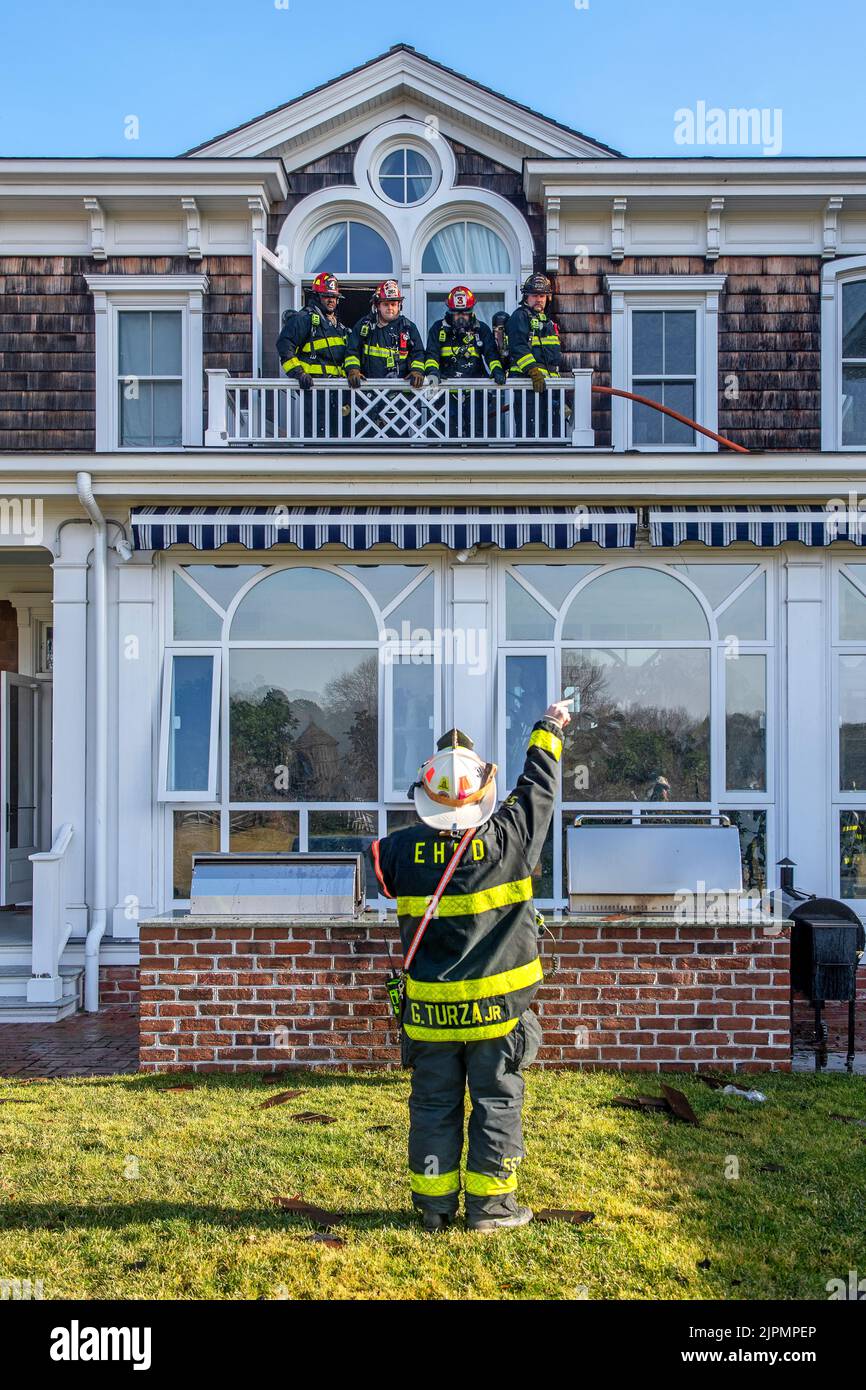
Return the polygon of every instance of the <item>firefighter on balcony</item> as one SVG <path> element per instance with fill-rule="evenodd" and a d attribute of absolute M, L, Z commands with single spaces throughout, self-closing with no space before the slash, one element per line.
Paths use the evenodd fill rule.
<path fill-rule="evenodd" d="M 512 371 L 531 380 L 534 395 L 544 396 L 548 381 L 561 377 L 562 356 L 558 324 L 547 314 L 553 291 L 551 281 L 544 274 L 534 273 L 528 277 L 522 288 L 522 300 L 508 321 L 507 334 Z M 558 433 L 560 417 L 559 401 L 555 400 L 551 411 L 548 400 L 541 399 L 538 411 L 538 434 L 545 437 Z M 526 434 L 534 435 L 536 431 L 535 401 L 517 400 L 518 418 L 521 422 L 526 404 Z"/>
<path fill-rule="evenodd" d="M 281 332 L 277 342 L 277 351 L 284 372 L 297 380 L 302 390 L 311 391 L 315 379 L 345 377 L 344 362 L 349 329 L 339 321 L 338 304 L 342 297 L 337 279 L 329 272 L 322 272 L 314 278 L 305 309 L 298 311 L 287 310 L 283 317 Z M 311 434 L 315 414 L 315 434 L 319 437 L 338 434 L 343 405 L 342 392 L 333 391 L 329 393 L 328 417 L 330 428 L 326 432 L 324 398 L 319 404 L 309 396 L 304 403 L 304 431 Z"/>
<path fill-rule="evenodd" d="M 492 331 L 496 346 L 498 355 L 504 371 L 507 375 L 512 366 L 507 329 L 510 316 L 505 310 L 499 310 L 493 316 L 491 322 Z"/>
<path fill-rule="evenodd" d="M 423 824 L 399 830 L 372 845 L 374 865 L 383 893 L 396 899 L 404 955 L 454 853 L 461 855 L 407 971 L 403 1009 L 403 1062 L 411 1068 L 409 1164 L 412 1199 L 429 1231 L 444 1229 L 455 1217 L 458 1205 L 466 1085 L 472 1102 L 465 1183 L 467 1225 L 474 1231 L 521 1226 L 533 1219 L 531 1209 L 517 1204 L 517 1170 L 523 1156 L 521 1116 L 524 1088 L 523 1069 L 534 1060 L 541 1040 L 541 1026 L 529 1007 L 542 976 L 532 892 L 532 872 L 540 858 L 553 813 L 564 727 L 571 718 L 566 703 L 551 705 L 530 734 L 524 768 L 514 790 L 496 813 L 496 768 L 475 754 L 471 739 L 456 729 L 442 737 L 410 791 Z"/>
<path fill-rule="evenodd" d="M 434 323 L 429 331 L 425 367 L 429 382 L 436 383 L 441 379 L 452 381 L 482 377 L 488 372 L 497 386 L 504 386 L 506 378 L 491 329 L 482 321 L 478 320 L 474 312 L 476 297 L 467 286 L 456 286 L 449 292 L 445 316 Z M 482 426 L 484 406 L 483 392 L 476 398 L 471 409 L 469 394 L 465 395 L 459 412 L 457 393 L 451 392 L 448 398 L 448 437 L 471 439 L 473 424 L 477 435 L 483 434 Z"/>
<path fill-rule="evenodd" d="M 371 311 L 356 324 L 349 336 L 345 359 L 345 366 L 349 386 L 355 390 L 365 379 L 374 382 L 408 379 L 414 388 L 419 389 L 424 385 L 424 357 L 423 346 L 417 326 L 402 314 L 403 297 L 396 279 L 389 279 L 379 285 L 372 298 Z"/>

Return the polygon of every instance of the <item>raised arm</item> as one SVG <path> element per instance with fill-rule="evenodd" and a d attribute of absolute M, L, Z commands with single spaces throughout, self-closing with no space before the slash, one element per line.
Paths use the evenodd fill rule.
<path fill-rule="evenodd" d="M 539 860 L 553 813 L 562 747 L 562 731 L 570 720 L 570 712 L 566 702 L 556 702 L 550 706 L 543 717 L 536 722 L 530 735 L 524 766 L 515 788 L 506 798 L 494 817 L 505 834 L 516 835 L 523 847 L 527 863 L 533 869 Z"/>

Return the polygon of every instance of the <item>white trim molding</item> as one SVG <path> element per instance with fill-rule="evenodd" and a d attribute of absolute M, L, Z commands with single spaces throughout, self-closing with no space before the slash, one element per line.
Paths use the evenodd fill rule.
<path fill-rule="evenodd" d="M 718 315 L 719 297 L 726 280 L 725 274 L 703 275 L 614 275 L 605 275 L 605 286 L 611 296 L 611 383 L 615 388 L 631 390 L 631 318 L 633 309 L 694 309 L 696 313 L 696 406 L 698 422 L 711 430 L 718 430 Z M 612 446 L 614 450 L 633 449 L 630 403 L 622 398 L 612 397 Z M 695 446 L 681 446 L 682 452 L 716 451 L 719 446 L 712 440 L 698 433 Z M 675 446 L 667 444 L 658 446 L 640 446 L 642 452 L 675 452 Z"/>
<path fill-rule="evenodd" d="M 842 445 L 842 287 L 847 283 L 866 279 L 866 254 L 833 260 L 822 268 L 821 302 L 821 451 L 849 450 L 862 451 L 866 442 Z"/>
<path fill-rule="evenodd" d="M 89 216 L 90 222 L 90 253 L 94 260 L 107 260 L 105 216 L 102 206 L 96 197 L 85 197 L 83 200 L 85 209 Z"/>
<path fill-rule="evenodd" d="M 117 318 L 119 310 L 180 309 L 182 313 L 183 438 L 181 447 L 200 447 L 203 442 L 203 299 L 208 287 L 208 277 L 202 273 L 185 275 L 86 275 L 85 279 L 94 300 L 96 374 L 96 450 L 107 452 L 119 449 L 117 383 L 118 325 Z"/>

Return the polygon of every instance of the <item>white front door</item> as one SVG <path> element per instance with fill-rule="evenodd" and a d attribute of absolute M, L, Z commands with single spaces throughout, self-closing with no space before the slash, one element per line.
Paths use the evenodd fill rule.
<path fill-rule="evenodd" d="M 34 677 L 3 671 L 0 675 L 0 823 L 0 892 L 2 905 L 29 903 L 32 899 L 32 866 L 28 856 L 41 849 L 42 805 L 45 760 L 51 749 L 42 748 L 45 736 L 44 706 L 50 689 L 47 683 Z"/>

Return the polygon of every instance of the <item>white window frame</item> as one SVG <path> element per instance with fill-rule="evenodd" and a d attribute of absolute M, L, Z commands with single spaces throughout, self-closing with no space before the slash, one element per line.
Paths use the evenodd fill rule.
<path fill-rule="evenodd" d="M 842 286 L 853 281 L 866 280 L 866 254 L 832 261 L 823 267 L 821 293 L 821 451 L 866 452 L 866 439 L 860 443 L 842 445 Z"/>
<path fill-rule="evenodd" d="M 120 446 L 119 379 L 119 312 L 126 310 L 182 310 L 182 442 L 175 446 L 165 446 L 165 450 L 203 446 L 203 299 L 209 285 L 205 274 L 175 275 L 95 275 L 84 277 L 94 298 L 96 365 L 96 451 L 101 452 L 152 453 L 157 446 Z"/>
<path fill-rule="evenodd" d="M 726 275 L 607 275 L 604 282 L 611 296 L 611 385 L 632 392 L 632 315 L 635 310 L 693 310 L 696 314 L 696 421 L 711 430 L 718 432 L 718 305 Z M 669 453 L 713 452 L 719 450 L 717 442 L 695 431 L 695 444 L 635 445 L 633 441 L 633 403 L 621 397 L 612 397 L 612 448 L 617 451 L 634 449 L 640 452 Z"/>
<path fill-rule="evenodd" d="M 849 563 L 862 564 L 865 557 L 853 554 L 835 557 L 831 569 L 830 614 L 830 658 L 831 758 L 831 835 L 832 855 L 830 892 L 846 902 L 862 915 L 866 898 L 842 898 L 841 871 L 841 813 L 847 810 L 855 811 L 866 809 L 866 790 L 841 790 L 840 734 L 841 730 L 840 691 L 840 670 L 842 656 L 866 656 L 866 640 L 841 639 L 841 608 L 840 593 L 843 575 L 865 599 L 866 585 L 848 569 Z"/>
<path fill-rule="evenodd" d="M 221 649 L 217 644 L 189 644 L 168 646 L 164 654 L 162 686 L 159 755 L 159 801 L 169 803 L 206 803 L 212 807 L 216 807 L 218 791 L 217 783 L 219 762 L 218 758 L 221 698 Z M 171 706 L 174 662 L 176 657 L 205 656 L 212 659 L 212 681 L 209 738 L 208 769 L 208 784 L 206 789 L 195 790 L 169 788 L 169 757 Z"/>
<path fill-rule="evenodd" d="M 216 652 L 221 656 L 218 704 L 210 730 L 217 729 L 217 776 L 213 794 L 207 803 L 203 795 L 181 792 L 164 795 L 167 778 L 167 717 L 161 718 L 158 763 L 159 800 L 163 806 L 163 899 L 167 910 L 188 907 L 188 900 L 173 897 L 173 844 L 175 811 L 209 809 L 219 816 L 219 840 L 222 851 L 230 850 L 231 815 L 244 811 L 297 812 L 300 850 L 308 849 L 310 811 L 367 812 L 378 818 L 378 835 L 387 834 L 387 815 L 410 807 L 405 786 L 393 786 L 393 674 L 390 664 L 380 659 L 378 691 L 379 729 L 379 800 L 343 804 L 309 801 L 238 802 L 230 797 L 230 739 L 218 737 L 230 728 L 230 653 L 248 647 L 300 648 L 319 645 L 330 648 L 362 648 L 382 652 L 387 644 L 396 652 L 430 652 L 434 693 L 434 724 L 441 731 L 447 695 L 444 683 L 448 669 L 440 651 L 445 595 L 445 573 L 443 556 L 410 551 L 384 556 L 372 552 L 342 553 L 263 554 L 231 549 L 212 554 L 198 551 L 167 556 L 162 567 L 161 594 L 163 630 L 166 635 L 164 651 L 162 709 L 167 712 L 170 698 L 170 658 L 174 655 L 198 655 Z M 235 611 L 252 588 L 269 574 L 286 569 L 314 567 L 335 572 L 367 596 L 363 583 L 342 568 L 359 562 L 380 565 L 418 565 L 422 570 L 383 606 L 373 598 L 373 616 L 379 610 L 379 637 L 376 642 L 344 640 L 319 642 L 229 638 Z M 222 639 L 173 639 L 173 591 L 175 574 L 224 618 Z M 384 633 L 392 624 L 394 612 L 431 575 L 434 581 L 433 630 L 431 640 L 385 642 Z M 195 580 L 195 564 L 261 563 L 263 572 L 245 579 L 223 609 Z M 367 899 L 382 914 L 394 908 L 368 880 Z"/>
<path fill-rule="evenodd" d="M 579 580 L 558 609 L 553 639 L 506 639 L 506 574 L 511 574 L 518 584 L 539 599 L 546 612 L 553 612 L 553 606 L 534 591 L 530 580 L 518 573 L 517 566 L 535 563 L 585 564 L 577 556 L 547 552 L 536 556 L 524 549 L 519 558 L 505 557 L 497 567 L 498 605 L 497 642 L 498 665 L 497 742 L 500 766 L 505 767 L 505 657 L 512 655 L 546 655 L 548 662 L 548 688 L 552 699 L 559 689 L 559 662 L 563 648 L 615 647 L 707 650 L 710 685 L 709 795 L 702 802 L 665 802 L 672 809 L 699 812 L 763 812 L 765 816 L 765 868 L 768 888 L 777 853 L 777 823 L 779 744 L 775 606 L 778 569 L 777 557 L 746 556 L 741 553 L 702 556 L 674 549 L 663 556 L 598 561 L 597 566 Z M 707 639 L 621 639 L 563 640 L 564 618 L 575 595 L 604 574 L 618 568 L 650 568 L 670 574 L 694 594 L 708 621 Z M 766 657 L 765 792 L 726 790 L 726 702 L 724 614 L 742 593 L 759 579 L 761 572 L 765 575 L 766 626 L 764 639 L 739 639 L 739 655 L 759 654 Z M 674 567 L 685 564 L 698 567 L 702 564 L 750 564 L 754 569 L 731 592 L 715 612 L 700 587 Z M 553 824 L 562 827 L 564 817 L 611 811 L 632 811 L 635 817 L 660 808 L 651 801 L 577 801 L 564 796 L 560 779 L 557 790 Z M 559 842 L 555 842 L 553 865 L 554 898 L 538 901 L 558 912 L 568 901 Z"/>

